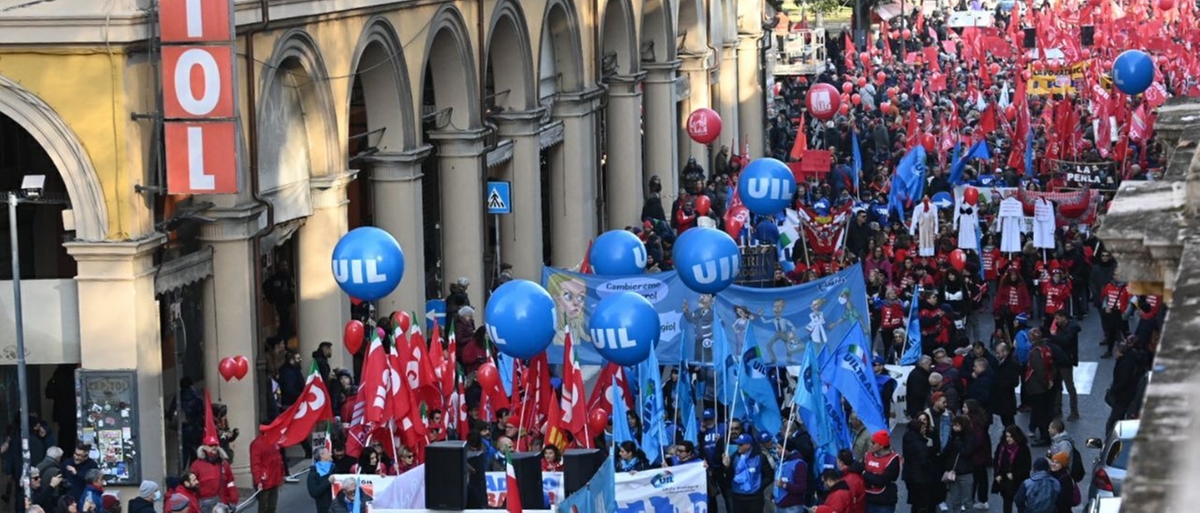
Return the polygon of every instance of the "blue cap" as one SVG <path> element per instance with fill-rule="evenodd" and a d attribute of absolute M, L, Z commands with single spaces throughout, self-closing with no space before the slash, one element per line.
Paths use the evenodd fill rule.
<path fill-rule="evenodd" d="M 735 439 L 735 443 L 738 445 L 749 444 L 753 444 L 753 438 L 748 433 L 744 433 Z"/>
<path fill-rule="evenodd" d="M 764 444 L 771 442 L 774 439 L 770 433 L 764 431 L 759 433 L 757 438 L 759 443 Z"/>
<path fill-rule="evenodd" d="M 886 364 L 886 360 L 883 356 L 875 355 L 872 360 L 873 365 L 884 365 Z"/>
<path fill-rule="evenodd" d="M 1015 316 L 1015 321 L 1016 321 L 1022 324 L 1026 324 L 1029 320 L 1029 315 L 1025 313 L 1021 313 Z"/>
<path fill-rule="evenodd" d="M 715 414 L 714 410 L 710 408 L 703 409 L 702 416 L 703 420 L 711 420 L 715 419 Z"/>

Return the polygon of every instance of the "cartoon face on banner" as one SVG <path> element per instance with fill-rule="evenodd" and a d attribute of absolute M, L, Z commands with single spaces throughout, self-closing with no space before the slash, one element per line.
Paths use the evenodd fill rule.
<path fill-rule="evenodd" d="M 602 234 L 594 241 L 588 258 L 597 275 L 616 276 L 643 274 L 648 256 L 644 245 L 637 235 L 625 230 L 611 230 Z"/>
<path fill-rule="evenodd" d="M 603 298 L 597 305 L 589 321 L 589 330 L 592 342 L 600 353 L 606 360 L 625 366 L 636 365 L 646 359 L 657 344 L 660 335 L 659 316 L 653 305 L 645 297 L 633 292 L 622 292 Z"/>
<path fill-rule="evenodd" d="M 699 227 L 687 230 L 679 237 L 674 246 L 672 255 L 681 280 L 692 290 L 706 294 L 717 294 L 732 284 L 740 271 L 740 251 L 736 243 L 728 234 L 712 228 Z"/>
<path fill-rule="evenodd" d="M 348 295 L 362 300 L 375 301 L 388 295 L 399 285 L 405 269 L 405 258 L 400 245 L 392 235 L 383 230 L 373 227 L 361 227 L 353 230 L 342 237 L 334 248 L 332 259 L 332 270 L 335 280 Z"/>
<path fill-rule="evenodd" d="M 556 322 L 557 330 L 554 340 L 554 345 L 562 347 L 565 342 L 565 328 L 569 328 L 573 338 L 577 342 L 591 342 L 590 336 L 587 331 L 587 318 L 585 309 L 588 293 L 588 283 L 581 279 L 574 278 L 567 274 L 552 274 L 546 283 L 546 289 L 553 299 L 557 310 Z"/>
<path fill-rule="evenodd" d="M 544 350 L 553 341 L 555 334 L 557 313 L 555 303 L 550 294 L 535 283 L 525 280 L 513 280 L 502 285 L 494 291 L 486 307 L 487 328 L 489 337 L 500 352 L 515 358 L 530 358 Z"/>
<path fill-rule="evenodd" d="M 737 193 L 748 210 L 754 214 L 770 216 L 782 211 L 790 204 L 796 187 L 794 175 L 785 163 L 775 159 L 763 157 L 752 161 L 742 172 L 739 178 Z"/>

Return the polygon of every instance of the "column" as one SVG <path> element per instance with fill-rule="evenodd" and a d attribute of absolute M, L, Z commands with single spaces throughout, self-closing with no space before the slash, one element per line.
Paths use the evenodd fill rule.
<path fill-rule="evenodd" d="M 599 169 L 597 120 L 594 114 L 599 108 L 603 89 L 597 88 L 573 93 L 559 93 L 553 107 L 553 117 L 563 122 L 563 143 L 550 151 L 551 176 L 550 180 L 551 194 L 552 266 L 571 267 L 581 263 L 587 250 L 589 241 L 598 233 L 598 212 L 597 197 Z"/>
<path fill-rule="evenodd" d="M 738 57 L 739 124 L 749 147 L 749 157 L 753 159 L 765 155 L 765 98 L 762 83 L 761 49 L 757 48 L 761 34 L 739 34 L 737 51 Z"/>
<path fill-rule="evenodd" d="M 154 279 L 154 252 L 164 241 L 164 235 L 155 234 L 142 240 L 122 242 L 69 242 L 64 245 L 78 265 L 76 280 L 78 295 L 81 363 L 84 369 L 93 370 L 135 369 L 137 374 L 138 426 L 140 432 L 138 442 L 142 478 L 159 482 L 167 475 L 166 461 L 165 428 L 161 412 L 165 411 L 162 377 L 163 372 L 158 304 L 155 296 Z M 26 305 L 26 316 L 31 318 L 30 311 L 36 312 L 36 305 Z"/>
<path fill-rule="evenodd" d="M 486 247 L 483 222 L 485 206 L 483 173 L 487 131 L 482 129 L 429 132 L 429 136 L 438 146 L 438 162 L 441 181 L 443 234 L 442 251 L 446 282 L 451 284 L 460 277 L 467 277 L 472 285 L 469 291 L 474 304 L 482 306 L 487 284 L 485 280 L 483 253 Z M 482 323 L 483 308 L 476 308 L 476 321 Z"/>
<path fill-rule="evenodd" d="M 735 43 L 726 43 L 721 47 L 718 77 L 718 83 L 716 89 L 715 107 L 722 120 L 723 126 L 719 144 L 730 144 L 730 154 L 740 154 L 743 143 L 744 136 L 739 126 L 738 71 L 738 56 Z"/>
<path fill-rule="evenodd" d="M 511 140 L 513 144 L 513 153 L 511 165 L 511 203 L 512 213 L 500 216 L 501 236 L 500 240 L 502 261 L 513 265 L 514 277 L 540 283 L 543 259 L 542 213 L 542 191 L 540 157 L 540 133 L 546 112 L 543 107 L 532 111 L 520 112 L 503 112 L 495 116 L 500 137 Z"/>
<path fill-rule="evenodd" d="M 604 192 L 606 229 L 620 229 L 629 225 L 640 224 L 640 212 L 644 197 L 643 155 L 642 94 L 639 87 L 646 73 L 640 73 L 629 76 L 614 76 L 609 81 L 608 100 L 605 131 L 606 145 L 605 188 Z M 670 190 L 666 188 L 667 175 L 659 174 L 664 181 L 664 192 Z"/>
<path fill-rule="evenodd" d="M 722 144 L 728 145 L 730 132 L 727 124 L 723 126 L 720 136 L 712 145 L 712 152 L 708 145 L 704 145 L 694 142 L 687 133 L 687 116 L 699 108 L 713 108 L 713 104 L 709 82 L 708 58 L 710 53 L 683 56 L 680 70 L 689 82 L 689 97 L 682 102 L 682 113 L 678 133 L 679 160 L 684 160 L 689 157 L 695 157 L 704 167 L 707 173 L 711 173 L 713 163 L 710 157 L 716 154 Z"/>
<path fill-rule="evenodd" d="M 263 413 L 259 408 L 260 388 L 270 386 L 264 375 L 252 375 L 240 381 L 225 382 L 217 372 L 221 358 L 242 355 L 258 366 L 258 329 L 261 304 L 257 297 L 256 268 L 261 260 L 255 249 L 254 236 L 266 225 L 262 207 L 252 205 L 208 210 L 205 214 L 216 221 L 202 226 L 200 240 L 213 248 L 213 276 L 204 283 L 204 332 L 203 341 L 205 365 L 204 382 L 214 401 L 228 405 L 230 426 L 238 429 L 246 439 L 239 439 L 233 446 L 233 471 L 239 487 L 250 487 L 248 446 L 262 419 Z"/>
<path fill-rule="evenodd" d="M 680 183 L 679 177 L 680 167 L 677 154 L 678 144 L 678 113 L 676 73 L 680 66 L 680 60 L 663 63 L 643 63 L 642 67 L 646 70 L 645 89 L 646 98 L 644 127 L 649 141 L 645 146 L 645 175 L 659 175 L 662 181 L 664 191 L 677 191 Z M 644 179 L 641 183 L 642 193 L 639 197 L 635 222 L 640 221 L 640 209 L 645 197 L 646 184 Z"/>
<path fill-rule="evenodd" d="M 400 310 L 423 312 L 426 300 L 425 291 L 424 231 L 422 201 L 422 163 L 432 151 L 432 146 L 426 145 L 404 152 L 384 152 L 373 155 L 366 160 L 371 170 L 374 216 L 376 225 L 396 238 L 404 252 L 406 264 L 405 275 L 397 289 L 376 303 L 377 310 L 381 315 Z"/>
<path fill-rule="evenodd" d="M 330 267 L 330 258 L 337 243 L 348 230 L 346 186 L 357 177 L 358 170 L 348 172 L 330 176 L 313 177 L 310 182 L 313 211 L 298 234 L 298 262 L 297 267 L 299 346 L 301 355 L 311 355 L 321 342 L 331 342 L 334 347 L 330 363 L 331 367 L 349 368 L 350 355 L 345 351 L 342 341 L 343 328 L 350 316 L 349 297 L 343 293 L 333 277 Z"/>

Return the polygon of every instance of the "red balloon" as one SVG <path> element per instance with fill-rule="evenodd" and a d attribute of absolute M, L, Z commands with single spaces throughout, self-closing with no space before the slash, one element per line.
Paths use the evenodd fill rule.
<path fill-rule="evenodd" d="M 933 153 L 936 148 L 936 139 L 932 134 L 928 133 L 924 133 L 922 136 L 921 143 L 922 145 L 928 153 Z"/>
<path fill-rule="evenodd" d="M 880 71 L 876 73 L 876 79 L 877 83 L 882 83 L 886 80 L 887 76 L 886 75 L 883 71 Z"/>
<path fill-rule="evenodd" d="M 476 374 L 476 378 L 485 391 L 493 391 L 499 388 L 500 382 L 499 372 L 494 363 L 489 361 L 480 365 Z"/>
<path fill-rule="evenodd" d="M 887 112 L 890 108 L 891 106 L 891 102 L 885 101 L 880 103 L 880 107 L 881 111 Z"/>
<path fill-rule="evenodd" d="M 232 358 L 227 357 L 221 359 L 218 366 L 218 372 L 223 379 L 228 382 L 234 378 L 236 374 L 236 364 Z"/>
<path fill-rule="evenodd" d="M 1000 71 L 1000 65 L 997 63 L 993 63 L 989 65 L 989 69 L 992 75 L 997 75 Z"/>
<path fill-rule="evenodd" d="M 357 320 L 352 320 L 345 324 L 343 338 L 344 346 L 350 354 L 357 354 L 363 344 L 365 331 L 365 327 L 361 321 Z"/>
<path fill-rule="evenodd" d="M 869 63 L 871 58 L 870 54 L 868 53 L 861 53 L 859 56 L 861 62 L 865 65 Z"/>
<path fill-rule="evenodd" d="M 893 30 L 889 32 L 889 38 L 892 39 L 897 39 L 901 34 L 898 30 Z"/>
<path fill-rule="evenodd" d="M 952 267 L 958 271 L 962 271 L 965 267 L 966 263 L 966 254 L 960 249 L 954 249 L 949 256 L 949 262 Z"/>
<path fill-rule="evenodd" d="M 402 311 L 396 311 L 392 313 L 391 318 L 393 324 L 400 327 L 403 333 L 408 333 L 411 326 L 411 317 L 407 312 L 400 310 Z"/>
<path fill-rule="evenodd" d="M 232 358 L 234 365 L 234 377 L 238 380 L 245 378 L 249 370 L 249 362 L 247 358 L 241 354 Z"/>
<path fill-rule="evenodd" d="M 694 208 L 701 216 L 707 216 L 711 209 L 711 199 L 706 195 L 699 195 L 694 200 Z"/>
<path fill-rule="evenodd" d="M 851 99 L 851 95 L 846 93 L 844 93 L 840 95 L 840 101 L 843 106 L 850 103 Z"/>
<path fill-rule="evenodd" d="M 906 28 L 902 31 L 902 35 L 903 39 L 909 39 L 913 36 L 911 30 Z"/>
<path fill-rule="evenodd" d="M 889 98 L 891 98 L 895 99 L 898 95 L 898 87 L 894 86 L 887 89 L 887 93 Z"/>
<path fill-rule="evenodd" d="M 841 100 L 835 87 L 826 83 L 819 83 L 810 88 L 806 100 L 806 105 L 809 112 L 813 117 L 822 120 L 826 120 L 831 119 L 838 110 L 840 106 Z"/>
<path fill-rule="evenodd" d="M 842 84 L 842 91 L 844 94 L 848 94 L 852 92 L 854 86 L 851 82 L 847 81 Z"/>
<path fill-rule="evenodd" d="M 1004 115 L 1007 120 L 1011 122 L 1011 121 L 1015 120 L 1017 113 L 1016 107 L 1011 104 L 1004 108 Z"/>
<path fill-rule="evenodd" d="M 972 186 L 968 186 L 963 193 L 964 203 L 974 206 L 978 204 L 979 193 L 978 189 Z"/>
<path fill-rule="evenodd" d="M 1035 71 L 1040 72 L 1044 70 L 1046 65 L 1043 61 L 1038 60 L 1033 62 L 1032 66 L 1034 70 Z"/>
<path fill-rule="evenodd" d="M 857 93 L 856 93 L 851 96 L 851 103 L 856 106 L 860 105 L 861 103 L 861 95 Z"/>
<path fill-rule="evenodd" d="M 1028 80 L 1032 77 L 1032 73 L 1030 70 L 1026 69 L 1022 71 L 1021 75 L 1024 80 Z M 1108 69 L 1108 67 L 1105 67 L 1101 69 Z"/>
<path fill-rule="evenodd" d="M 599 408 L 592 410 L 588 417 L 587 424 L 591 434 L 593 435 L 603 433 L 608 424 L 608 413 L 602 408 Z"/>
<path fill-rule="evenodd" d="M 808 80 L 806 76 L 800 76 L 799 79 L 799 83 L 802 85 L 806 85 L 808 82 Z"/>
<path fill-rule="evenodd" d="M 864 77 L 860 77 L 857 81 L 857 85 L 861 88 L 866 86 L 867 84 L 867 79 Z"/>
<path fill-rule="evenodd" d="M 720 135 L 722 127 L 722 120 L 717 112 L 709 108 L 698 108 L 689 115 L 687 122 L 687 130 L 690 137 L 696 142 L 702 144 L 709 144 L 716 140 Z"/>
<path fill-rule="evenodd" d="M 842 103 L 839 109 L 839 112 L 844 116 L 849 115 L 850 109 L 850 104 L 848 103 Z"/>
<path fill-rule="evenodd" d="M 1169 10 L 1175 7 L 1175 0 L 1158 0 L 1158 8 L 1163 11 Z"/>

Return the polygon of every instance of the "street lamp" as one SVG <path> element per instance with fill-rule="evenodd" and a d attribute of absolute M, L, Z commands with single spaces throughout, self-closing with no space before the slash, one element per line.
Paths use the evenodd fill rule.
<path fill-rule="evenodd" d="M 20 412 L 22 465 L 21 480 L 26 498 L 31 497 L 29 480 L 30 460 L 29 438 L 30 434 L 27 373 L 25 354 L 21 289 L 20 284 L 20 259 L 17 228 L 17 205 L 22 202 L 40 202 L 45 181 L 45 175 L 29 175 L 23 177 L 21 191 L 9 191 L 7 200 L 8 206 L 9 227 L 12 271 L 12 285 L 14 297 L 14 306 L 18 379 Z"/>

